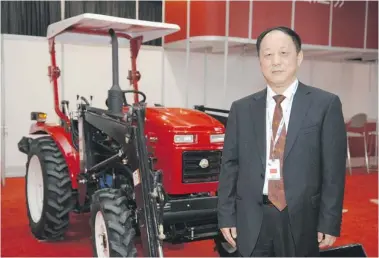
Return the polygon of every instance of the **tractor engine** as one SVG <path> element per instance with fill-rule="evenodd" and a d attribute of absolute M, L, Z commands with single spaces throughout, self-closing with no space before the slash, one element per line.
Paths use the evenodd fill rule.
<path fill-rule="evenodd" d="M 145 133 L 147 145 L 154 160 L 152 160 L 153 169 L 163 170 L 163 185 L 166 196 L 164 211 L 164 221 L 166 236 L 166 240 L 174 243 L 180 241 L 192 241 L 202 239 L 213 238 L 218 234 L 217 221 L 217 198 L 216 194 L 221 163 L 221 156 L 224 138 L 224 127 L 218 120 L 200 111 L 182 108 L 146 107 Z"/>

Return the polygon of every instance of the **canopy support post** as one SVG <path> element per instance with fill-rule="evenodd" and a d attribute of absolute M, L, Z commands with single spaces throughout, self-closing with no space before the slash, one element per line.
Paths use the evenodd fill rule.
<path fill-rule="evenodd" d="M 189 102 L 188 97 L 189 99 L 188 93 L 189 95 L 190 76 L 190 7 L 191 5 L 190 4 L 191 0 L 187 0 L 187 17 L 186 44 L 186 76 L 185 95 L 185 107 L 188 108 L 189 108 Z"/>

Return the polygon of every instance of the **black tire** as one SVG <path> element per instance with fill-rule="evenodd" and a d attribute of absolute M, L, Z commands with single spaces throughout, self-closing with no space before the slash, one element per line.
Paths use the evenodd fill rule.
<path fill-rule="evenodd" d="M 71 181 L 65 159 L 52 138 L 48 136 L 44 136 L 31 141 L 26 167 L 25 184 L 25 189 L 27 210 L 27 214 L 31 231 L 35 238 L 42 240 L 49 240 L 53 241 L 62 239 L 69 226 L 69 214 L 72 209 L 72 194 Z M 30 179 L 32 184 L 31 172 L 31 159 L 34 164 L 34 159 L 39 161 L 42 173 L 43 193 L 43 198 L 41 217 L 34 222 L 31 212 L 31 207 L 29 207 L 28 184 Z M 29 198 L 36 198 L 34 195 Z"/>
<path fill-rule="evenodd" d="M 96 217 L 99 212 L 102 216 L 105 226 L 106 233 L 108 237 L 107 239 L 103 240 L 109 253 L 109 257 L 137 257 L 137 250 L 134 243 L 135 235 L 135 230 L 133 227 L 133 223 L 134 217 L 132 212 L 128 207 L 128 203 L 127 198 L 123 195 L 121 190 L 107 188 L 96 191 L 92 197 L 91 210 L 91 220 L 92 242 L 94 257 L 104 257 L 104 254 L 98 254 L 98 251 L 96 247 L 97 235 L 98 233 L 95 228 Z"/>

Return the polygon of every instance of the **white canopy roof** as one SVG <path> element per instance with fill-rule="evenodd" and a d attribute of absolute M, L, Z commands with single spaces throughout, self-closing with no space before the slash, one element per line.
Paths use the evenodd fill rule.
<path fill-rule="evenodd" d="M 109 29 L 113 29 L 117 34 L 124 34 L 134 38 L 139 36 L 143 36 L 143 42 L 153 40 L 180 30 L 179 25 L 164 23 L 122 18 L 97 14 L 87 13 L 59 21 L 48 26 L 47 33 L 47 38 L 49 39 L 55 37 L 56 41 L 64 43 L 85 44 L 97 44 L 106 45 L 111 43 L 111 39 L 108 33 Z M 129 45 L 129 40 L 119 37 L 118 39 L 120 47 Z M 84 30 L 93 33 L 78 33 L 71 30 L 76 29 Z"/>

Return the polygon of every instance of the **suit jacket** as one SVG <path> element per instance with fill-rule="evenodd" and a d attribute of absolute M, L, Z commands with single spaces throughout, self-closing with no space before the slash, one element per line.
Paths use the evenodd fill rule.
<path fill-rule="evenodd" d="M 286 141 L 283 163 L 283 170 L 284 184 L 291 228 L 296 248 L 296 255 L 303 256 L 318 254 L 317 232 L 321 232 L 335 236 L 340 236 L 346 169 L 347 139 L 341 101 L 338 96 L 314 87 L 307 86 L 300 82 L 293 101 Z M 266 99 L 267 89 L 233 102 L 230 111 L 226 130 L 218 192 L 219 201 L 218 206 L 218 221 L 220 228 L 229 227 L 237 227 L 237 247 L 241 255 L 249 256 L 253 250 L 259 234 L 262 221 L 262 194 L 264 182 L 266 161 Z"/>

